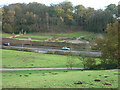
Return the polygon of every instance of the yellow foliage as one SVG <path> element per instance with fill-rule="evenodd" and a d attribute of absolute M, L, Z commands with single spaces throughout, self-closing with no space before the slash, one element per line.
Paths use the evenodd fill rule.
<path fill-rule="evenodd" d="M 26 18 L 25 20 L 24 18 L 24 22 L 27 22 Z"/>
<path fill-rule="evenodd" d="M 26 15 L 29 15 L 29 12 L 27 11 Z"/>
<path fill-rule="evenodd" d="M 58 6 L 56 9 L 58 17 L 59 16 L 63 15 L 61 14 L 65 12 L 63 8 L 62 10 L 62 8 Z"/>
<path fill-rule="evenodd" d="M 34 14 L 33 16 L 35 19 L 36 15 L 36 14 Z"/>
<path fill-rule="evenodd" d="M 24 33 L 25 36 L 26 32 L 26 30 Z"/>
<path fill-rule="evenodd" d="M 64 20 L 60 15 L 60 19 L 63 23 Z"/>
<path fill-rule="evenodd" d="M 69 15 L 67 15 L 67 17 L 69 20 L 73 20 L 73 16 Z"/>
<path fill-rule="evenodd" d="M 73 14 L 73 11 L 69 9 L 67 9 L 67 12 Z"/>

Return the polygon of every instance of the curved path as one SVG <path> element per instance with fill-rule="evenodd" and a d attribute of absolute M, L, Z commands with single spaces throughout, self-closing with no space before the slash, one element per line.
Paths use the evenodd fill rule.
<path fill-rule="evenodd" d="M 23 35 L 22 33 L 21 35 L 17 35 L 8 37 L 9 38 L 13 38 L 18 37 L 22 35 Z"/>
<path fill-rule="evenodd" d="M 0 71 L 14 71 L 27 70 L 66 70 L 67 69 L 67 70 L 72 68 L 2 68 L 1 67 Z M 82 70 L 86 68 L 74 68 L 73 66 L 72 70 Z"/>

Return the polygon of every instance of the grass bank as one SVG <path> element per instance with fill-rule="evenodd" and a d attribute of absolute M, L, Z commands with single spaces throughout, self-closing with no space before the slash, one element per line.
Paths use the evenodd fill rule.
<path fill-rule="evenodd" d="M 32 71 L 3 71 L 2 78 L 2 87 L 5 88 L 118 88 L 118 69 L 113 69 L 115 70 L 83 70 L 85 71 L 77 70 L 54 70 Z M 81 84 L 76 84 L 79 82 L 81 82 Z"/>
<path fill-rule="evenodd" d="M 66 67 L 68 60 L 68 59 L 72 59 L 73 63 L 73 67 L 81 67 L 82 69 L 83 65 L 79 59 L 78 60 L 78 56 L 72 56 L 70 57 L 66 55 L 58 55 L 50 54 L 46 54 L 31 52 L 18 51 L 12 50 L 8 50 L 2 49 L 2 66 L 8 68 L 25 68 L 32 67 L 30 68 L 37 67 L 47 67 L 45 68 L 50 67 Z M 96 59 L 96 60 L 98 64 L 100 59 L 98 58 L 96 58 Z"/>

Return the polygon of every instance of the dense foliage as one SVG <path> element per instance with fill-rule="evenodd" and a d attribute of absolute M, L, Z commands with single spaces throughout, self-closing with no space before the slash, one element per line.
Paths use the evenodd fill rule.
<path fill-rule="evenodd" d="M 119 53 L 120 52 L 119 45 L 120 40 L 118 38 L 120 33 L 118 29 L 119 29 L 120 26 L 118 21 L 114 22 L 116 23 L 111 24 L 107 24 L 106 33 L 107 31 L 107 36 L 105 37 L 100 37 L 96 39 L 96 42 L 98 46 L 98 49 L 102 52 L 101 63 L 103 65 L 109 65 L 109 67 L 111 63 L 111 67 L 113 65 L 120 65 L 119 58 L 120 58 Z"/>
<path fill-rule="evenodd" d="M 78 5 L 74 7 L 71 2 L 65 1 L 64 2 L 54 5 L 55 4 L 51 4 L 51 6 L 46 6 L 46 5 L 35 2 L 27 4 L 20 4 L 20 3 L 8 5 L 9 6 L 4 6 L 2 9 L 2 21 L 3 23 L 2 28 L 4 32 L 11 33 L 18 33 L 22 31 L 31 32 L 63 32 L 72 30 L 76 30 L 72 28 L 75 27 L 77 27 L 78 31 L 80 27 L 83 27 L 84 29 L 85 30 L 93 32 L 103 32 L 106 27 L 106 24 L 115 22 L 115 18 L 113 18 L 113 14 L 117 16 L 118 6 L 117 6 L 113 4 L 108 5 L 106 9 L 104 10 L 95 10 L 95 9 L 90 7 L 86 8 L 82 5 Z"/>

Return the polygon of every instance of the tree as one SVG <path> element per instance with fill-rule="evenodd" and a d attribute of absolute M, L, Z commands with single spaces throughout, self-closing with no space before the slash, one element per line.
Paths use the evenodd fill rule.
<path fill-rule="evenodd" d="M 23 29 L 24 31 L 31 32 L 52 32 L 56 31 L 57 32 L 61 31 L 62 32 L 68 32 L 64 30 L 76 29 L 71 28 L 74 27 L 85 27 L 81 29 L 83 29 L 87 31 L 96 32 L 104 32 L 105 29 L 107 24 L 115 22 L 115 18 L 113 18 L 113 15 L 115 15 L 118 17 L 117 13 L 119 10 L 118 6 L 117 6 L 113 4 L 108 5 L 106 9 L 104 10 L 93 10 L 95 9 L 90 7 L 86 8 L 82 5 L 78 5 L 74 7 L 73 7 L 72 3 L 68 1 L 65 1 L 58 4 L 53 5 L 52 3 L 51 6 L 47 6 L 44 4 L 33 2 L 28 4 L 20 3 L 15 4 L 11 4 L 2 8 L 2 30 L 5 32 L 13 33 L 18 33 Z M 10 29 L 6 28 L 4 27 L 9 25 Z M 10 31 L 11 30 L 13 31 Z"/>
<path fill-rule="evenodd" d="M 113 14 L 119 15 L 118 14 L 118 7 L 114 4 L 110 4 L 110 6 L 109 4 L 105 10 L 111 12 Z"/>
<path fill-rule="evenodd" d="M 87 18 L 87 22 L 84 28 L 85 30 L 98 33 L 103 33 L 105 31 L 106 27 L 106 26 L 108 23 L 112 23 L 115 22 L 115 19 L 113 18 L 113 14 L 109 13 L 111 12 L 100 10 L 98 10 L 94 12 L 93 15 L 90 15 L 92 16 Z"/>
<path fill-rule="evenodd" d="M 73 6 L 71 2 L 67 1 L 65 1 L 59 4 L 62 8 L 62 10 L 63 8 L 66 13 L 67 9 L 73 10 Z"/>
<path fill-rule="evenodd" d="M 72 51 L 68 52 L 67 61 L 66 62 L 66 66 L 71 69 L 72 69 L 73 66 L 75 62 L 74 58 L 71 52 Z"/>
<path fill-rule="evenodd" d="M 79 26 L 80 24 L 80 26 L 84 24 L 86 12 L 86 8 L 82 5 L 77 5 L 75 8 L 75 15 L 76 13 L 75 17 L 75 21 L 76 21 Z"/>
<path fill-rule="evenodd" d="M 66 14 L 64 20 L 64 22 L 68 25 L 72 25 L 73 21 L 73 11 L 69 9 L 67 9 Z"/>
<path fill-rule="evenodd" d="M 118 48 L 118 46 L 119 44 L 117 43 L 120 42 L 120 40 L 118 41 L 118 37 L 120 33 L 118 29 L 118 27 L 120 27 L 119 23 L 117 20 L 115 23 L 111 24 L 112 23 L 108 24 L 107 23 L 106 33 L 107 31 L 107 36 L 102 38 L 97 38 L 96 41 L 98 48 L 102 53 L 101 62 L 101 64 L 114 64 L 118 65 L 118 60 L 119 56 L 118 52 L 120 51 Z"/>
<path fill-rule="evenodd" d="M 5 23 L 3 27 L 4 31 L 4 32 L 9 33 L 13 33 L 14 32 L 12 26 L 9 24 Z"/>
<path fill-rule="evenodd" d="M 86 67 L 87 59 L 85 55 L 79 55 L 78 58 L 81 62 L 83 65 L 85 69 Z"/>

